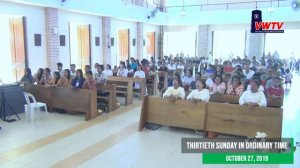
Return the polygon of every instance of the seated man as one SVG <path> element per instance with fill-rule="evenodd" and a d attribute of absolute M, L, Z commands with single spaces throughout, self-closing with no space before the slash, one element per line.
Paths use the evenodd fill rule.
<path fill-rule="evenodd" d="M 164 94 L 163 93 L 163 98 L 167 98 L 171 101 L 175 101 L 177 99 L 184 99 L 185 97 L 185 92 L 183 88 L 179 86 L 179 83 L 181 83 L 180 78 L 178 79 L 179 78 L 174 78 L 173 81 L 173 87 L 168 87 L 168 88 Z"/>
<path fill-rule="evenodd" d="M 183 85 L 186 91 L 188 90 L 192 82 L 196 80 L 195 79 L 192 75 L 192 70 L 190 69 L 188 70 L 187 70 L 186 74 L 183 78 Z"/>
<path fill-rule="evenodd" d="M 260 83 L 256 80 L 252 80 L 250 83 L 250 90 L 246 90 L 241 96 L 239 100 L 239 104 L 242 105 L 251 106 L 251 107 L 255 106 L 266 107 L 267 103 L 266 98 L 263 92 L 258 90 L 259 84 Z"/>
<path fill-rule="evenodd" d="M 137 70 L 134 74 L 134 78 L 145 78 L 145 74 L 143 70 L 142 72 L 142 68 L 139 64 L 137 67 Z M 139 82 L 135 82 L 135 87 L 136 89 L 140 89 L 141 87 L 140 88 L 140 83 Z"/>
<path fill-rule="evenodd" d="M 210 94 L 208 89 L 205 89 L 205 87 L 200 79 L 199 78 L 196 82 L 196 87 L 198 88 L 194 90 L 187 96 L 187 100 L 190 100 L 195 103 L 196 102 L 201 101 L 208 102 L 210 97 Z"/>

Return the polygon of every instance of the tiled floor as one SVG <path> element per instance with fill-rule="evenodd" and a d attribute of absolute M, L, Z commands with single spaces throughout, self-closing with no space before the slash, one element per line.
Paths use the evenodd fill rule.
<path fill-rule="evenodd" d="M 147 130 L 140 132 L 137 131 L 140 109 L 140 101 L 136 100 L 134 104 L 129 106 L 123 107 L 111 113 L 102 115 L 90 122 L 84 122 L 84 115 L 75 115 L 54 113 L 50 113 L 47 118 L 42 115 L 33 123 L 26 121 L 23 113 L 21 116 L 22 120 L 12 123 L 5 123 L 0 121 L 2 128 L 0 132 L 0 168 L 36 168 L 53 167 L 112 168 L 151 168 L 155 167 L 164 168 L 179 168 L 209 167 L 207 168 L 220 167 L 234 167 L 238 168 L 243 167 L 258 167 L 275 168 L 280 167 L 285 168 L 300 167 L 299 159 L 300 155 L 299 148 L 295 154 L 295 165 L 201 165 L 202 159 L 201 154 L 181 154 L 180 144 L 182 137 L 198 137 L 193 130 L 179 129 L 168 127 L 163 127 L 155 131 Z M 300 88 L 295 86 L 300 86 L 300 79 L 299 75 L 295 75 L 294 83 L 291 89 L 287 90 L 287 94 L 284 103 L 283 137 L 294 137 L 296 142 L 300 142 L 300 106 L 299 102 L 300 98 Z"/>

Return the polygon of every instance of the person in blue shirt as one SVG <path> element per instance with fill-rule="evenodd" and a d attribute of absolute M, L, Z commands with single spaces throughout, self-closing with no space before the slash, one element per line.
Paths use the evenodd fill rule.
<path fill-rule="evenodd" d="M 72 89 L 73 88 L 77 88 L 82 89 L 83 85 L 84 85 L 85 79 L 83 76 L 83 73 L 81 69 L 77 69 L 79 70 L 76 70 L 76 76 L 73 80 L 71 84 Z"/>

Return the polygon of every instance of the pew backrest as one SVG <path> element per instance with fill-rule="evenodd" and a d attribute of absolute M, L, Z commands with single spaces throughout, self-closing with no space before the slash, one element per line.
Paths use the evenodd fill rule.
<path fill-rule="evenodd" d="M 158 124 L 178 127 L 196 129 L 200 130 L 204 130 L 205 111 L 206 107 L 206 103 L 198 103 L 195 105 L 191 105 L 191 102 L 183 100 L 179 100 L 175 102 L 171 102 L 165 99 L 159 98 L 160 97 L 145 96 L 143 101 L 141 113 L 141 117 L 139 131 L 143 130 L 145 122 L 154 123 Z"/>

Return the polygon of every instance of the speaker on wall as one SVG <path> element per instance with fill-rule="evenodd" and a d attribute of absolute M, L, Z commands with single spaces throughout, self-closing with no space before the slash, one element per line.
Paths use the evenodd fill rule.
<path fill-rule="evenodd" d="M 65 35 L 61 35 L 59 36 L 60 42 L 60 46 L 65 46 Z"/>
<path fill-rule="evenodd" d="M 132 46 L 136 46 L 136 39 L 134 39 L 136 38 L 132 39 Z"/>
<path fill-rule="evenodd" d="M 41 46 L 41 34 L 34 34 L 34 42 L 35 46 Z"/>
<path fill-rule="evenodd" d="M 111 38 L 111 46 L 114 46 L 114 38 Z"/>
<path fill-rule="evenodd" d="M 146 44 L 145 39 L 143 39 L 143 46 L 147 45 Z"/>
<path fill-rule="evenodd" d="M 100 46 L 100 37 L 95 37 L 95 46 Z"/>

